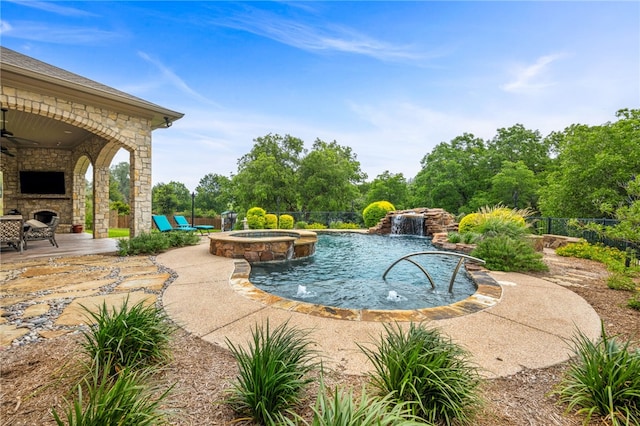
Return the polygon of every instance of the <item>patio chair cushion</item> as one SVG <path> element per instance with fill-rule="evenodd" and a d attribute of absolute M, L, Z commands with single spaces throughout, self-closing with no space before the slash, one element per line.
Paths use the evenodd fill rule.
<path fill-rule="evenodd" d="M 152 218 L 157 227 L 160 232 L 181 231 L 196 231 L 197 229 L 189 226 L 174 228 L 170 223 L 168 219 L 165 215 L 152 215 Z"/>
<path fill-rule="evenodd" d="M 48 225 L 38 220 L 34 219 L 31 219 L 26 221 L 26 223 L 32 228 L 46 228 L 49 226 Z"/>
<path fill-rule="evenodd" d="M 195 228 L 200 231 L 201 234 L 203 234 L 203 231 L 208 233 L 212 230 L 216 228 L 215 227 L 210 225 L 194 225 L 192 226 L 183 215 L 173 215 L 174 219 L 178 226 L 178 227 L 182 228 L 187 227 L 187 228 L 191 227 Z"/>

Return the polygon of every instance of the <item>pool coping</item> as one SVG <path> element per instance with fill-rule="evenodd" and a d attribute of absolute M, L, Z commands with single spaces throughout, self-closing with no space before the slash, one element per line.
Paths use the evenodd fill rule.
<path fill-rule="evenodd" d="M 235 259 L 233 271 L 230 278 L 230 286 L 240 295 L 269 307 L 326 318 L 354 321 L 374 321 L 378 322 L 397 321 L 411 321 L 416 322 L 454 318 L 478 312 L 495 306 L 502 299 L 502 287 L 483 269 L 468 268 L 467 271 L 476 285 L 476 291 L 471 296 L 448 305 L 408 310 L 356 309 L 335 307 L 289 299 L 269 293 L 255 286 L 249 279 L 251 268 L 250 263 L 243 259 Z"/>

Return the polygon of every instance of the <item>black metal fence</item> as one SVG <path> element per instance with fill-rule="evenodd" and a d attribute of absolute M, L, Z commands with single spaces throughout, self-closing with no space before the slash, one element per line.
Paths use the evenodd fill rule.
<path fill-rule="evenodd" d="M 546 234 L 550 234 L 581 238 L 592 244 L 600 243 L 606 246 L 617 248 L 623 251 L 632 250 L 635 254 L 636 260 L 640 254 L 640 245 L 627 241 L 608 238 L 597 232 L 589 230 L 582 229 L 582 227 L 573 225 L 576 222 L 581 225 L 585 225 L 591 223 L 602 225 L 606 227 L 618 224 L 618 220 L 602 218 L 584 218 L 574 219 L 562 218 L 540 217 L 531 217 L 526 220 L 531 226 L 533 233 L 539 235 Z"/>

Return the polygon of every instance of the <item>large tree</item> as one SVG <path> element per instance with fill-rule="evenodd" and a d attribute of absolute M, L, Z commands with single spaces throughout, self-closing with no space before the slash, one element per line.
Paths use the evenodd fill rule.
<path fill-rule="evenodd" d="M 234 190 L 234 198 L 239 208 L 245 210 L 255 206 L 274 211 L 279 207 L 291 211 L 296 210 L 297 190 L 297 172 L 300 162 L 300 158 L 304 151 L 302 140 L 288 135 L 269 134 L 254 140 L 255 144 L 250 152 L 238 160 L 238 173 L 232 179 Z"/>
<path fill-rule="evenodd" d="M 471 134 L 466 133 L 448 142 L 443 142 L 439 144 L 428 154 L 421 161 L 422 168 L 418 173 L 411 186 L 413 195 L 411 204 L 416 206 L 439 207 L 454 213 L 472 211 L 486 203 L 486 194 L 490 186 L 491 171 L 489 167 L 487 151 L 484 141 Z"/>
<path fill-rule="evenodd" d="M 183 212 L 190 211 L 191 207 L 191 196 L 189 191 L 183 183 L 172 181 L 167 184 L 161 183 L 155 185 L 152 189 L 152 209 L 153 211 L 161 214 L 170 215 L 177 212 Z"/>
<path fill-rule="evenodd" d="M 409 207 L 409 188 L 407 182 L 402 173 L 394 174 L 386 171 L 379 175 L 370 183 L 366 196 L 366 204 L 384 200 L 388 201 L 394 205 L 399 210 L 404 209 Z"/>
<path fill-rule="evenodd" d="M 497 134 L 487 143 L 487 147 L 490 167 L 496 174 L 502 167 L 504 162 L 507 161 L 514 163 L 521 161 L 532 171 L 536 174 L 543 172 L 546 168 L 550 160 L 550 141 L 542 138 L 539 131 L 526 129 L 522 124 L 517 124 L 508 128 L 501 128 L 497 130 Z"/>
<path fill-rule="evenodd" d="M 112 191 L 110 184 L 110 197 L 111 201 L 122 201 L 128 204 L 130 201 L 130 166 L 128 162 L 121 162 L 116 165 L 110 167 L 110 182 L 113 182 L 113 193 L 117 192 L 121 196 L 114 195 L 112 199 L 111 193 Z"/>
<path fill-rule="evenodd" d="M 350 147 L 341 146 L 335 141 L 328 143 L 318 139 L 314 143 L 312 149 L 301 161 L 298 174 L 300 207 L 305 211 L 342 211 L 351 209 L 356 199 L 360 196 L 358 186 L 367 176 L 360 170 L 360 164 Z"/>
<path fill-rule="evenodd" d="M 628 197 L 624 185 L 640 173 L 640 110 L 631 110 L 625 109 L 617 112 L 618 121 L 597 126 L 573 125 L 554 137 L 558 144 L 558 157 L 554 169 L 549 175 L 546 183 L 540 190 L 540 209 L 545 216 L 584 218 L 611 215 L 601 210 L 602 205 L 618 206 Z"/>
<path fill-rule="evenodd" d="M 515 162 L 507 161 L 503 161 L 501 171 L 491 178 L 491 187 L 490 194 L 492 198 L 490 204 L 501 204 L 518 209 L 527 208 L 536 208 L 536 196 L 538 185 L 534 172 L 529 169 L 522 160 Z"/>
<path fill-rule="evenodd" d="M 205 211 L 220 213 L 228 209 L 232 208 L 231 179 L 222 175 L 210 173 L 203 177 L 196 188 L 196 197 L 195 201 L 198 209 Z"/>

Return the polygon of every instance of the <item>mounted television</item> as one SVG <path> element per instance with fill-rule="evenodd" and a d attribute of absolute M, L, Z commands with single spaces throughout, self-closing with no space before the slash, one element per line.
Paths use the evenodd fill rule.
<path fill-rule="evenodd" d="M 20 171 L 20 192 L 23 194 L 65 194 L 65 181 L 64 172 L 56 171 Z"/>

